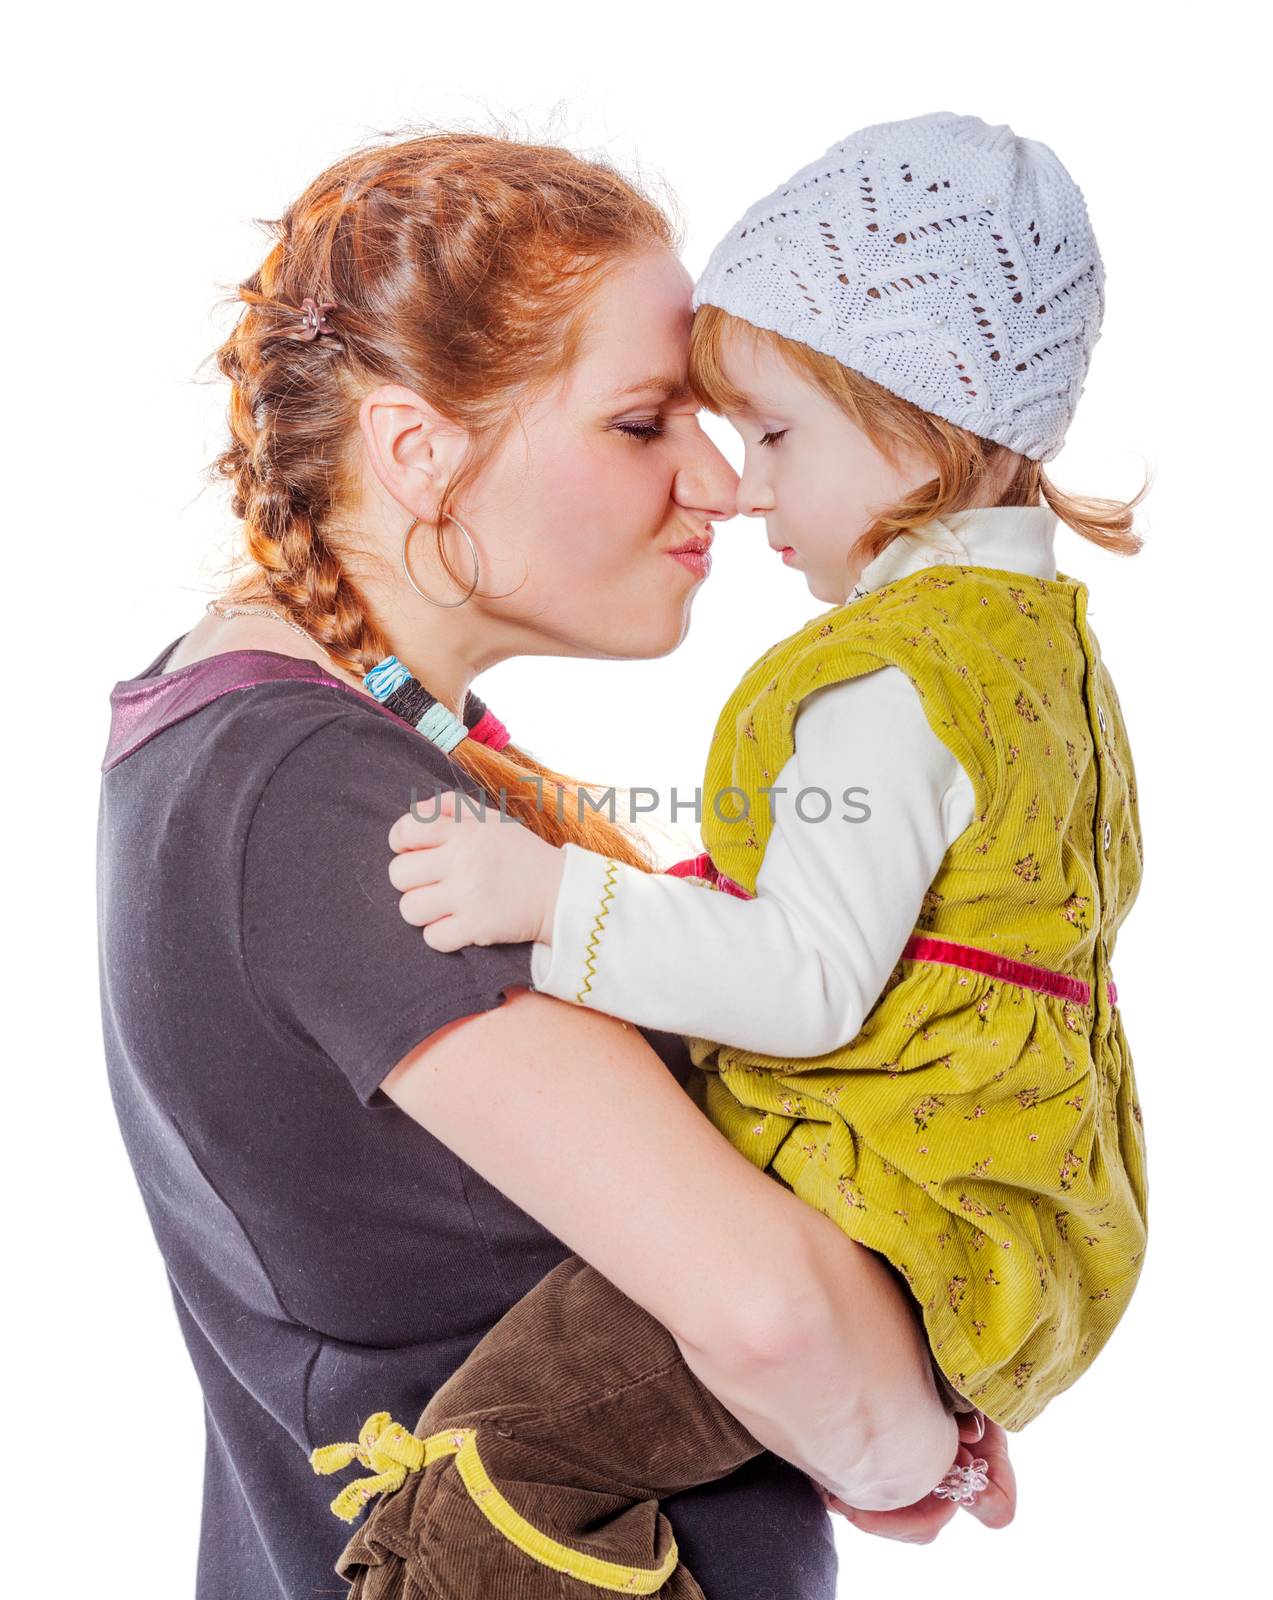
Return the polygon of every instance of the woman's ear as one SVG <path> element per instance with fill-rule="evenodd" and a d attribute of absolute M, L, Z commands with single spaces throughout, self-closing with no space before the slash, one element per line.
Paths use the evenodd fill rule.
<path fill-rule="evenodd" d="M 418 394 L 402 385 L 385 384 L 366 394 L 359 408 L 360 427 L 370 466 L 383 487 L 412 517 L 434 518 L 444 489 L 459 468 L 470 444 L 467 430 L 451 422 Z"/>

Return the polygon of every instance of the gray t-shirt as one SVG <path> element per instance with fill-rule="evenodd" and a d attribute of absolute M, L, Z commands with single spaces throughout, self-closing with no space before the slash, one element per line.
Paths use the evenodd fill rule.
<path fill-rule="evenodd" d="M 350 1532 L 327 1508 L 336 1484 L 313 1474 L 306 1457 L 314 1445 L 353 1437 L 367 1414 L 384 1408 L 409 1426 L 478 1341 L 569 1250 L 382 1095 L 377 1085 L 404 1054 L 450 1021 L 501 1005 L 506 987 L 531 985 L 529 943 L 436 952 L 401 917 L 388 873 L 387 830 L 416 794 L 477 787 L 416 729 L 307 661 L 269 651 L 236 651 L 162 675 L 177 639 L 138 676 L 115 685 L 98 820 L 98 925 L 104 1048 L 118 1119 L 169 1276 L 178 1318 L 204 1393 L 207 1441 L 197 1600 L 313 1600 L 347 1591 L 333 1565 Z M 768 1453 L 726 1478 L 663 1502 L 681 1550 L 709 1600 L 833 1600 L 836 1562 L 829 1518 L 804 1474 Z M 692 1069 L 679 1036 L 645 1033 L 681 1083 Z M 145 1592 L 179 1594 L 185 1585 L 168 1578 Z"/>

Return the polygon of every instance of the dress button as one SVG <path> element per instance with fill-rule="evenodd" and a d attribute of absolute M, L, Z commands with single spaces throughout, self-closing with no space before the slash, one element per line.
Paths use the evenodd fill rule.
<path fill-rule="evenodd" d="M 1106 818 L 1103 831 L 1103 845 L 1105 852 L 1109 851 L 1112 839 L 1112 827 L 1110 821 Z"/>
<path fill-rule="evenodd" d="M 1104 734 L 1106 730 L 1106 721 L 1104 712 L 1102 707 L 1097 706 L 1097 714 L 1098 722 L 1101 733 Z"/>

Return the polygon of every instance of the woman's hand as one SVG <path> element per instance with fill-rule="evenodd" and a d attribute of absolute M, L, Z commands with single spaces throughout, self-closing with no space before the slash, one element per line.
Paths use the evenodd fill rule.
<path fill-rule="evenodd" d="M 1007 1527 L 1015 1514 L 1017 1482 L 1009 1459 L 1006 1430 L 979 1412 L 958 1414 L 960 1444 L 953 1464 L 966 1467 L 978 1455 L 987 1461 L 988 1487 L 979 1493 L 973 1505 L 960 1508 L 956 1503 L 931 1493 L 912 1505 L 888 1511 L 864 1511 L 848 1505 L 815 1481 L 814 1486 L 827 1509 L 845 1516 L 860 1531 L 908 1543 L 930 1544 L 958 1510 L 963 1508 L 989 1528 Z"/>
<path fill-rule="evenodd" d="M 816 1482 L 811 1480 L 826 1508 L 842 1515 L 861 1531 L 901 1542 L 921 1544 L 931 1543 L 959 1509 L 953 1502 L 930 1495 L 912 1505 L 887 1511 L 866 1511 L 853 1507 Z"/>
<path fill-rule="evenodd" d="M 532 941 L 551 943 L 552 922 L 565 861 L 564 852 L 489 805 L 477 814 L 469 804 L 458 808 L 454 794 L 443 793 L 425 800 L 416 808 L 427 820 L 409 811 L 398 818 L 389 832 L 389 844 L 396 853 L 389 866 L 390 881 L 402 894 L 399 911 L 407 922 L 422 928 L 426 944 L 447 953 L 465 946 Z"/>

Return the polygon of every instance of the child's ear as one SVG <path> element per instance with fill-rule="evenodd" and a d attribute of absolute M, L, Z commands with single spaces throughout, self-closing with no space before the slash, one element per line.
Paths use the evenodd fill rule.
<path fill-rule="evenodd" d="M 365 395 L 359 409 L 359 422 L 367 458 L 379 483 L 411 516 L 428 519 L 435 514 L 444 488 L 457 471 L 469 448 L 468 431 L 448 419 L 418 393 L 402 385 L 385 384 Z"/>

